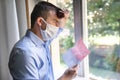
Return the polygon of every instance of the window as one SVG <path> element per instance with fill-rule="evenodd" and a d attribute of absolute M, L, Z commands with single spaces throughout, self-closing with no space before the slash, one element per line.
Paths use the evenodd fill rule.
<path fill-rule="evenodd" d="M 119 80 L 120 78 L 120 53 L 120 8 L 120 0 L 45 0 L 53 3 L 56 5 L 61 7 L 62 8 L 66 8 L 70 10 L 71 14 L 70 13 L 70 18 L 67 23 L 65 29 L 61 35 L 61 36 L 56 39 L 52 42 L 51 49 L 52 57 L 53 61 L 53 65 L 55 73 L 58 73 L 54 75 L 57 77 L 58 77 L 62 74 L 67 67 L 62 61 L 61 56 L 66 50 L 73 46 L 76 40 L 80 38 L 83 38 L 86 44 L 91 52 L 88 59 L 88 57 L 87 57 L 80 63 L 79 78 L 82 80 L 88 80 L 89 76 L 90 76 L 91 79 L 102 80 L 102 79 L 111 80 Z M 31 13 L 32 8 L 35 3 L 42 0 L 29 0 L 31 1 L 25 0 L 28 1 L 29 7 L 28 5 L 29 11 L 27 12 Z M 29 23 L 29 18 L 28 20 L 28 25 Z"/>
<path fill-rule="evenodd" d="M 89 58 L 90 77 L 91 76 L 93 78 L 97 80 L 120 80 L 120 14 L 120 0 L 87 0 L 88 2 L 88 13 L 87 11 L 88 19 L 88 27 L 89 37 L 88 35 L 89 48 L 91 52 Z"/>

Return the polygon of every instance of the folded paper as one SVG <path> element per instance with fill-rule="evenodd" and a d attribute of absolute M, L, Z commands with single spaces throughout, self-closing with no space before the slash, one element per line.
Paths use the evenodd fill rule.
<path fill-rule="evenodd" d="M 79 62 L 83 60 L 90 52 L 85 45 L 82 39 L 79 39 L 73 47 L 68 50 L 68 51 L 63 54 L 63 60 L 65 63 L 66 64 L 70 67 L 72 67 L 78 64 L 79 64 Z"/>
<path fill-rule="evenodd" d="M 75 47 L 74 45 L 71 50 L 73 54 L 74 54 L 77 59 L 81 60 L 85 59 L 83 58 L 85 57 L 90 53 L 86 46 L 85 45 L 82 39 L 78 40 L 76 44 L 75 43 Z"/>

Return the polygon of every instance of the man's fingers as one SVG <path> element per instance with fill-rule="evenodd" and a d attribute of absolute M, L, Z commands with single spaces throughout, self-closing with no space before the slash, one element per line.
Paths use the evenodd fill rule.
<path fill-rule="evenodd" d="M 80 65 L 76 65 L 72 67 L 73 69 L 78 70 L 79 66 Z"/>

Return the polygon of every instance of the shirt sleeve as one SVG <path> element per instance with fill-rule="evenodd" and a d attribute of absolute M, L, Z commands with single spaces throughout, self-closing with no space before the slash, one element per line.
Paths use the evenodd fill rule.
<path fill-rule="evenodd" d="M 13 50 L 10 57 L 9 66 L 10 71 L 13 77 L 14 78 L 18 80 L 24 80 L 33 79 L 38 80 L 39 79 L 38 70 L 38 69 L 36 65 L 36 61 L 34 57 L 28 54 L 33 54 L 31 53 L 27 53 L 24 51 L 18 48 L 17 49 L 13 49 Z"/>

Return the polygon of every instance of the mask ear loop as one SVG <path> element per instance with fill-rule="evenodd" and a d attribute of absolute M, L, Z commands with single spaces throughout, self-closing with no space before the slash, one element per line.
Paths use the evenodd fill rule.
<path fill-rule="evenodd" d="M 43 22 L 47 25 L 48 23 L 42 18 L 41 18 Z M 45 29 L 46 31 L 46 26 Z M 42 28 L 42 30 L 43 30 L 43 29 Z"/>
<path fill-rule="evenodd" d="M 48 23 L 42 18 L 41 18 L 46 25 Z"/>

